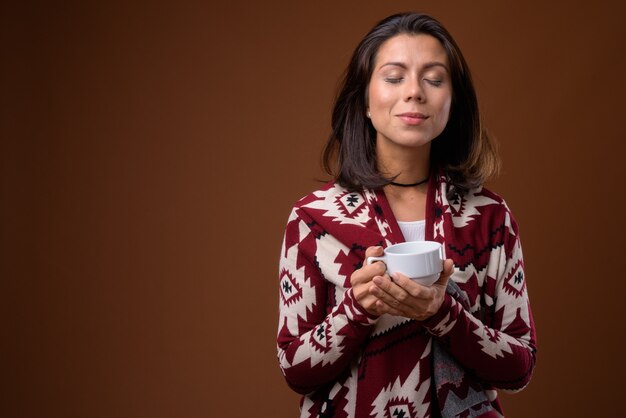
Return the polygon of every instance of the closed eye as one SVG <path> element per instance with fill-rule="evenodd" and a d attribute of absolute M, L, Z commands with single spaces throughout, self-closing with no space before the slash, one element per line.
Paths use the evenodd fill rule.
<path fill-rule="evenodd" d="M 403 79 L 404 78 L 396 78 L 388 77 L 384 79 L 386 83 L 396 84 L 400 83 Z"/>
<path fill-rule="evenodd" d="M 426 82 L 433 86 L 437 87 L 441 86 L 442 82 L 443 82 L 442 80 L 434 79 L 424 79 Z"/>

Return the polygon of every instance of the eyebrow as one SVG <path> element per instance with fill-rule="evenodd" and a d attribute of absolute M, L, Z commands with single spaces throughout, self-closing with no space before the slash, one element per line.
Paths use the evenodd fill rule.
<path fill-rule="evenodd" d="M 432 61 L 434 62 L 429 62 L 423 65 L 422 67 L 423 69 L 427 69 L 438 66 L 443 67 L 448 73 L 449 71 L 448 67 L 444 64 L 440 62 L 436 61 Z M 404 69 L 407 69 L 407 65 L 405 63 L 401 62 L 389 62 L 382 65 L 381 65 L 380 69 L 381 69 L 386 66 L 396 66 L 400 67 Z"/>

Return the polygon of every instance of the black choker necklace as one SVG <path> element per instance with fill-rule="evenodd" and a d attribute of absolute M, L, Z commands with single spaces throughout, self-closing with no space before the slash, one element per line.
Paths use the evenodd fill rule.
<path fill-rule="evenodd" d="M 393 181 L 390 182 L 391 185 L 402 187 L 412 187 L 420 185 L 426 183 L 429 179 L 429 177 L 427 177 L 423 180 L 415 183 L 406 184 L 402 183 L 398 183 Z"/>

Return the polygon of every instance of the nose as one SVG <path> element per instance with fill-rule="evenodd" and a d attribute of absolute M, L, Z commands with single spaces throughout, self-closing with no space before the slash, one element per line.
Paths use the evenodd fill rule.
<path fill-rule="evenodd" d="M 414 100 L 420 103 L 425 102 L 426 98 L 419 79 L 417 78 L 411 78 L 411 80 L 405 84 L 406 88 L 405 95 L 405 101 L 409 101 Z"/>

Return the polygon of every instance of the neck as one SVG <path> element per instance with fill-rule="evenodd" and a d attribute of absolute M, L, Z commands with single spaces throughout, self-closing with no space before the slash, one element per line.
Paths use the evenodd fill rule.
<path fill-rule="evenodd" d="M 409 147 L 397 146 L 392 148 L 377 146 L 377 159 L 379 172 L 384 176 L 388 178 L 394 178 L 394 183 L 405 184 L 411 184 L 416 183 L 428 178 L 430 170 L 430 142 L 420 147 Z"/>

